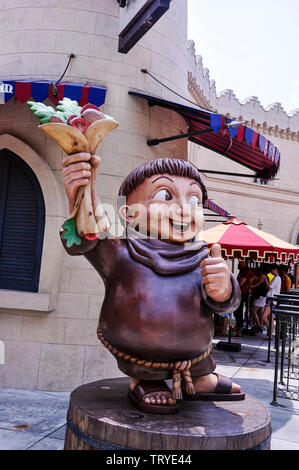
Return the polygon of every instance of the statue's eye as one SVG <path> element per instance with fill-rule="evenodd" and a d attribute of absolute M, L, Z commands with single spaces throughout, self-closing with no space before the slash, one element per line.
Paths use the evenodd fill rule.
<path fill-rule="evenodd" d="M 194 195 L 193 195 L 189 198 L 188 202 L 193 205 L 195 206 L 202 205 L 201 201 L 198 196 Z"/>
<path fill-rule="evenodd" d="M 153 196 L 153 199 L 156 199 L 164 201 L 168 201 L 172 199 L 172 195 L 171 194 L 168 190 L 164 189 L 163 189 L 159 191 Z"/>

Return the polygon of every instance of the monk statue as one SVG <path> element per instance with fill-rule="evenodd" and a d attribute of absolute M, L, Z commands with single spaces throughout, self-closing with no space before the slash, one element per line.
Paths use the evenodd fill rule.
<path fill-rule="evenodd" d="M 116 358 L 119 369 L 131 379 L 128 394 L 129 399 L 136 408 L 148 413 L 169 414 L 178 412 L 184 400 L 243 400 L 245 395 L 239 386 L 227 378 L 214 372 L 217 365 L 211 356 L 214 327 L 213 314 L 223 315 L 235 311 L 240 303 L 240 290 L 238 284 L 221 255 L 221 245 L 214 245 L 210 250 L 200 236 L 204 225 L 203 207 L 208 193 L 197 169 L 185 160 L 165 158 L 147 162 L 134 170 L 125 178 L 118 193 L 124 201 L 119 208 L 119 215 L 123 224 L 124 233 L 117 238 L 108 229 L 93 236 L 80 236 L 79 243 L 67 244 L 64 229 L 60 234 L 64 246 L 69 255 L 84 255 L 103 279 L 106 291 L 100 314 L 97 334 L 100 341 Z M 81 152 L 67 156 L 63 161 L 63 179 L 71 215 L 81 187 L 89 185 L 99 166 L 100 158 L 87 152 Z M 103 206 L 96 208 L 103 217 Z"/>

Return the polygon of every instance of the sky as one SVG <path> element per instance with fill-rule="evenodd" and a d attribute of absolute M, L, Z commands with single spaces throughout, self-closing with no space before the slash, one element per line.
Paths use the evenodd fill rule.
<path fill-rule="evenodd" d="M 200 0 L 188 0 L 188 39 L 194 39 L 197 55 L 203 56 L 203 66 L 208 68 L 210 72 L 210 79 L 214 79 L 216 83 L 217 94 L 226 89 L 232 89 L 241 102 L 250 96 L 257 96 L 264 107 L 276 102 L 280 102 L 288 113 L 299 108 L 299 0 L 212 0 L 208 1 Z"/>

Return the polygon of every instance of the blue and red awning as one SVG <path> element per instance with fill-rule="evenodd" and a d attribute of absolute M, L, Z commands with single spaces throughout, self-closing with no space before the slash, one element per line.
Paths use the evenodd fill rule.
<path fill-rule="evenodd" d="M 204 207 L 217 214 L 218 214 L 223 217 L 230 217 L 230 215 L 227 211 L 216 204 L 212 201 L 208 199 L 205 202 Z"/>
<path fill-rule="evenodd" d="M 49 81 L 24 81 L 4 80 L 0 82 L 0 94 L 5 103 L 14 97 L 23 103 L 30 99 L 34 99 L 35 101 L 42 102 L 48 98 L 56 105 L 57 103 L 65 97 L 78 101 L 79 105 L 83 106 L 88 103 L 94 104 L 99 107 L 104 104 L 106 96 L 106 89 L 98 86 L 85 85 L 77 83 L 59 83 L 57 86 L 57 97 L 53 96 L 51 82 Z"/>
<path fill-rule="evenodd" d="M 188 134 L 183 134 L 182 137 L 187 137 L 191 141 L 220 154 L 254 171 L 263 183 L 274 178 L 278 171 L 280 163 L 280 154 L 279 150 L 272 142 L 262 135 L 250 128 L 241 124 L 233 128 L 228 127 L 232 120 L 222 115 L 200 108 L 196 108 L 165 100 L 152 96 L 130 91 L 129 94 L 147 100 L 150 106 L 158 106 L 175 111 L 185 119 L 188 125 Z M 176 138 L 180 138 L 180 135 L 163 139 L 153 139 L 153 145 Z"/>

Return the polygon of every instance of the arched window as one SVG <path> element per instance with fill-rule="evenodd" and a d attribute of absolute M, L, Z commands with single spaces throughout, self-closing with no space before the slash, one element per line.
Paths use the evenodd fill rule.
<path fill-rule="evenodd" d="M 0 289 L 4 289 L 37 292 L 38 290 L 45 220 L 45 206 L 42 191 L 36 176 L 28 165 L 19 157 L 9 150 L 3 148 L 0 152 Z"/>

